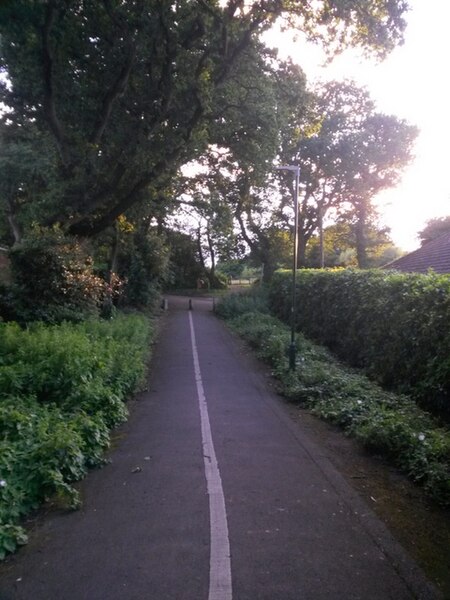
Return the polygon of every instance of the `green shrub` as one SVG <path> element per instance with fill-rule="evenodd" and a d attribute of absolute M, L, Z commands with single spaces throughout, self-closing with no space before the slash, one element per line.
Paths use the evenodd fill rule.
<path fill-rule="evenodd" d="M 111 321 L 88 321 L 81 324 L 44 325 L 37 322 L 24 331 L 15 323 L 0 323 L 0 558 L 25 541 L 25 534 L 19 523 L 20 517 L 39 505 L 47 497 L 56 494 L 74 508 L 80 500 L 71 483 L 83 477 L 89 468 L 101 464 L 103 453 L 109 442 L 109 429 L 124 420 L 127 414 L 125 401 L 143 382 L 152 330 L 148 319 L 139 315 L 119 315 Z"/>
<path fill-rule="evenodd" d="M 267 294 L 265 288 L 259 287 L 255 287 L 248 291 L 237 293 L 229 293 L 222 297 L 216 307 L 216 313 L 220 316 L 227 319 L 249 312 L 256 311 L 263 313 L 268 313 Z"/>
<path fill-rule="evenodd" d="M 426 408 L 450 418 L 450 337 L 447 332 L 450 319 L 450 276 L 431 274 L 427 275 L 403 274 L 377 270 L 369 271 L 335 270 L 306 270 L 298 272 L 297 306 L 296 319 L 299 329 L 316 341 L 327 346 L 348 364 L 364 369 L 369 376 L 385 387 L 411 395 Z M 287 322 L 290 316 L 291 300 L 291 273 L 278 272 L 270 288 L 269 301 L 271 308 L 278 317 Z"/>
<path fill-rule="evenodd" d="M 207 275 L 210 285 L 210 289 L 221 290 L 227 289 L 228 285 L 228 276 L 223 273 L 219 271 L 215 271 L 214 276 L 210 271 Z"/>
<path fill-rule="evenodd" d="M 36 230 L 18 245 L 11 249 L 9 253 L 13 283 L 9 288 L 9 294 L 0 306 L 4 312 L 3 319 L 13 318 L 23 323 L 34 321 L 44 321 L 50 323 L 58 323 L 64 321 L 80 321 L 90 316 L 97 316 L 107 289 L 106 283 L 94 274 L 92 259 L 79 241 L 63 235 L 60 230 Z"/>
<path fill-rule="evenodd" d="M 169 254 L 164 238 L 152 231 L 146 232 L 136 231 L 133 236 L 127 248 L 123 248 L 123 255 L 119 262 L 119 271 L 125 282 L 121 305 L 131 306 L 140 309 L 153 308 L 159 299 L 161 283 L 168 278 L 169 265 Z"/>

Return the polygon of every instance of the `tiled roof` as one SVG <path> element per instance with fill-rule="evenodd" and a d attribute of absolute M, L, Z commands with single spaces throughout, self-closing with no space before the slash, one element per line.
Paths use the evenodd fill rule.
<path fill-rule="evenodd" d="M 431 269 L 437 273 L 442 274 L 450 273 L 450 231 L 441 235 L 437 238 L 428 242 L 418 249 L 408 254 L 385 265 L 384 268 L 389 269 L 393 269 L 406 272 L 426 273 Z"/>

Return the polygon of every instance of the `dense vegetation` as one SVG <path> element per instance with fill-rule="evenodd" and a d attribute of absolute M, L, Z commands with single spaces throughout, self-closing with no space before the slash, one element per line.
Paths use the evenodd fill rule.
<path fill-rule="evenodd" d="M 395 273 L 388 271 L 363 271 L 341 270 L 333 271 L 301 270 L 298 274 L 296 321 L 299 329 L 314 340 L 329 347 L 334 353 L 348 364 L 363 369 L 373 379 L 385 387 L 409 394 L 425 408 L 445 417 L 450 418 L 450 339 L 447 326 L 450 321 L 450 276 L 431 274 L 426 275 Z M 291 313 L 291 291 L 292 278 L 288 272 L 279 272 L 270 287 L 270 305 L 275 315 L 287 323 Z"/>
<path fill-rule="evenodd" d="M 407 0 L 240 1 L 68 0 L 2 0 L 0 6 L 0 250 L 7 268 L 0 269 L 0 517 L 1 521 L 0 555 L 24 539 L 17 518 L 54 491 L 77 503 L 71 483 L 98 461 L 107 442 L 107 431 L 125 416 L 124 400 L 141 378 L 148 330 L 144 317 L 122 317 L 100 323 L 99 317 L 113 318 L 122 307 L 149 311 L 162 287 L 224 286 L 225 264 L 260 268 L 268 281 L 276 268 L 291 260 L 293 181 L 289 173 L 275 171 L 275 164 L 299 164 L 302 170 L 299 223 L 301 264 L 356 262 L 360 267 L 377 264 L 393 249 L 386 231 L 379 226 L 373 200 L 378 192 L 394 185 L 410 159 L 417 130 L 402 119 L 380 113 L 366 90 L 351 82 L 332 82 L 312 88 L 299 65 L 280 60 L 261 38 L 274 24 L 295 27 L 309 40 L 322 43 L 329 56 L 355 46 L 381 58 L 403 40 Z M 324 236 L 324 218 L 333 216 L 337 227 Z M 315 255 L 307 252 L 306 241 L 315 246 Z"/>
<path fill-rule="evenodd" d="M 288 370 L 287 349 L 290 337 L 288 326 L 269 314 L 268 307 L 260 293 L 253 293 L 245 295 L 227 295 L 217 307 L 218 314 L 224 316 L 235 330 L 257 351 L 258 355 L 270 365 L 275 376 L 279 381 L 281 391 L 287 398 L 300 403 L 322 418 L 342 427 L 347 434 L 356 438 L 369 450 L 383 456 L 403 471 L 414 481 L 423 486 L 429 497 L 442 506 L 450 506 L 450 431 L 441 425 L 429 414 L 420 409 L 410 397 L 386 391 L 359 372 L 354 371 L 340 363 L 329 351 L 313 343 L 301 334 L 296 335 L 298 354 L 296 371 Z"/>
<path fill-rule="evenodd" d="M 39 247 L 47 257 L 54 246 L 46 233 L 56 231 L 66 238 L 61 256 L 81 288 L 87 271 L 76 265 L 66 247 L 81 244 L 90 261 L 91 272 L 109 287 L 112 275 L 123 291 L 122 302 L 141 306 L 152 299 L 158 284 L 193 286 L 199 278 L 218 285 L 216 266 L 221 261 L 242 258 L 251 249 L 256 267 L 263 265 L 266 278 L 281 261 L 278 240 L 292 235 L 288 207 L 292 198 L 292 180 L 272 167 L 276 162 L 299 162 L 303 169 L 301 231 L 305 240 L 317 234 L 320 219 L 333 209 L 350 226 L 349 243 L 358 246 L 358 260 L 365 262 L 369 247 L 387 243 L 377 226 L 371 203 L 376 192 L 393 185 L 409 160 L 416 130 L 401 119 L 379 113 L 367 92 L 351 82 L 330 84 L 313 90 L 299 66 L 279 59 L 261 36 L 276 23 L 296 28 L 312 41 L 321 42 L 329 55 L 356 46 L 380 58 L 402 41 L 407 0 L 318 1 L 311 4 L 292 0 L 178 2 L 99 0 L 74 1 L 4 0 L 0 5 L 0 251 L 27 245 L 38 227 L 43 236 Z M 33 318 L 24 280 L 14 281 L 14 290 L 6 289 L 0 302 L 3 318 L 11 318 L 17 304 L 20 320 Z M 278 209 L 269 208 L 264 190 L 275 190 Z M 42 304 L 48 283 L 43 277 L 34 297 Z M 57 307 L 43 318 L 56 322 L 64 311 Z M 102 295 L 101 286 L 90 277 L 90 291 Z M 79 311 L 70 306 L 67 312 L 76 319 Z"/>
<path fill-rule="evenodd" d="M 104 451 L 109 445 L 109 430 L 127 417 L 125 401 L 143 382 L 153 329 L 150 320 L 143 316 L 123 315 L 109 321 L 87 321 L 81 324 L 45 325 L 37 323 L 21 330 L 16 323 L 0 324 L 0 558 L 26 541 L 25 531 L 19 523 L 20 518 L 47 498 L 56 495 L 73 507 L 78 506 L 78 494 L 71 484 L 84 476 L 88 468 L 101 464 Z"/>

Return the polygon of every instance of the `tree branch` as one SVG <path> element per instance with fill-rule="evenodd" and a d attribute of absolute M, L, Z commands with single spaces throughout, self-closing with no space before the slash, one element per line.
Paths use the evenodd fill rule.
<path fill-rule="evenodd" d="M 44 107 L 45 115 L 55 139 L 58 150 L 62 161 L 66 167 L 69 163 L 69 156 L 66 138 L 56 112 L 53 79 L 53 57 L 51 49 L 50 34 L 56 15 L 56 8 L 51 2 L 46 6 L 45 20 L 42 32 L 43 68 L 44 96 Z"/>
<path fill-rule="evenodd" d="M 167 172 L 168 167 L 174 159 L 172 155 L 156 164 L 151 171 L 137 181 L 131 189 L 118 198 L 114 205 L 100 216 L 91 219 L 90 215 L 94 212 L 95 208 L 101 204 L 101 199 L 107 197 L 108 193 L 104 191 L 98 197 L 95 202 L 96 206 L 91 204 L 89 208 L 78 220 L 72 222 L 69 227 L 70 234 L 89 236 L 95 235 L 110 225 L 121 215 L 132 206 L 136 203 L 139 195 L 150 183 L 154 182 L 162 175 Z"/>
<path fill-rule="evenodd" d="M 123 66 L 112 86 L 105 96 L 102 105 L 102 107 L 98 121 L 90 140 L 93 145 L 98 145 L 104 132 L 110 117 L 114 103 L 124 92 L 133 66 L 136 53 L 136 41 L 132 41 L 128 40 L 129 49 Z"/>

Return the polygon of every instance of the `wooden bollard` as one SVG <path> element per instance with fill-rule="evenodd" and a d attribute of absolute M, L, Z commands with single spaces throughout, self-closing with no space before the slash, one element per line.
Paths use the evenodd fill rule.
<path fill-rule="evenodd" d="M 189 310 L 192 310 L 193 306 L 192 305 L 192 300 L 190 297 L 189 302 Z"/>

